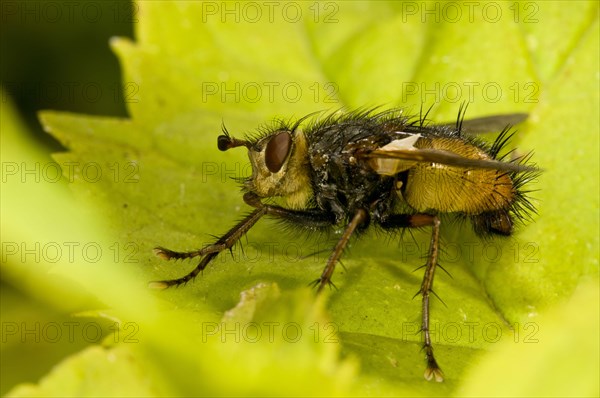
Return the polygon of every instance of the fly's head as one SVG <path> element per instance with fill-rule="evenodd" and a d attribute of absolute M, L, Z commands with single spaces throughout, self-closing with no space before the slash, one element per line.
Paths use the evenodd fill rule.
<path fill-rule="evenodd" d="M 281 197 L 288 207 L 299 209 L 304 208 L 312 195 L 306 138 L 302 131 L 295 128 L 282 127 L 269 131 L 257 138 L 242 140 L 232 137 L 224 127 L 224 134 L 218 137 L 218 147 L 222 152 L 235 147 L 243 146 L 247 148 L 249 158 L 252 168 L 252 175 L 243 182 L 244 189 L 257 195 L 262 198 Z"/>

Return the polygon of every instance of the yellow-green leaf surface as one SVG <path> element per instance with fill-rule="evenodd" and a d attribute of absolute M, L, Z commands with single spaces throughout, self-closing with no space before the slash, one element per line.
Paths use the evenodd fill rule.
<path fill-rule="evenodd" d="M 84 267 L 73 264 L 60 274 L 85 288 L 121 326 L 119 338 L 107 337 L 105 344 L 118 363 L 97 359 L 99 353 L 93 347 L 61 364 L 37 386 L 15 388 L 15 396 L 56 393 L 58 381 L 76 377 L 95 377 L 103 387 L 109 374 L 102 366 L 127 367 L 121 374 L 132 380 L 94 391 L 94 383 L 66 382 L 64 391 L 87 395 L 107 394 L 224 395 L 411 395 L 494 394 L 480 378 L 504 377 L 497 385 L 509 385 L 529 364 L 519 359 L 535 339 L 534 355 L 557 366 L 544 368 L 546 377 L 576 384 L 584 377 L 589 388 L 578 394 L 599 393 L 590 373 L 567 373 L 580 358 L 563 356 L 561 336 L 574 325 L 537 319 L 569 299 L 583 279 L 598 284 L 599 154 L 598 3 L 594 2 L 502 2 L 462 5 L 455 2 L 295 2 L 285 3 L 136 2 L 136 41 L 115 38 L 110 44 L 122 63 L 124 88 L 130 119 L 123 120 L 43 111 L 42 124 L 70 150 L 54 156 L 71 182 L 73 195 L 105 225 L 103 236 L 123 250 L 113 263 Z M 221 153 L 215 146 L 223 121 L 231 133 L 238 136 L 275 117 L 299 117 L 314 111 L 377 105 L 402 106 L 417 113 L 422 103 L 433 106 L 429 117 L 437 121 L 454 120 L 461 101 L 469 102 L 468 117 L 524 111 L 531 114 L 513 141 L 521 153 L 532 151 L 544 174 L 530 187 L 540 215 L 508 239 L 480 241 L 466 225 L 443 225 L 444 271 L 436 274 L 435 290 L 443 302 L 432 302 L 432 331 L 436 355 L 447 377 L 444 383 L 425 382 L 420 337 L 420 300 L 412 297 L 419 288 L 428 239 L 427 231 L 390 237 L 371 234 L 351 246 L 334 276 L 335 289 L 317 301 L 305 286 L 319 275 L 336 236 L 312 238 L 283 233 L 275 221 L 262 220 L 230 254 L 219 256 L 202 275 L 184 287 L 157 292 L 144 289 L 149 281 L 179 277 L 193 269 L 195 262 L 167 263 L 151 255 L 157 245 L 188 251 L 210 242 L 250 210 L 243 202 L 234 178 L 249 174 L 244 149 Z M 582 314 L 576 319 L 578 343 L 593 346 L 589 367 L 598 370 L 597 307 L 571 306 Z M 548 395 L 538 374 L 527 389 L 500 390 L 507 394 Z M 80 228 L 62 205 L 54 213 L 63 217 L 65 228 Z M 135 345 L 122 340 L 132 324 L 138 328 Z M 515 352 L 513 363 L 501 352 Z"/>

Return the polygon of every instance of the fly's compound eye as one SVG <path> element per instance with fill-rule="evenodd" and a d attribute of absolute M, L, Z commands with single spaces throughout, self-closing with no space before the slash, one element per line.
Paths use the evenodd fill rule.
<path fill-rule="evenodd" d="M 265 163 L 268 169 L 272 173 L 277 173 L 282 167 L 285 160 L 290 152 L 292 140 L 290 133 L 286 132 L 281 132 L 271 138 L 267 144 L 265 151 Z"/>

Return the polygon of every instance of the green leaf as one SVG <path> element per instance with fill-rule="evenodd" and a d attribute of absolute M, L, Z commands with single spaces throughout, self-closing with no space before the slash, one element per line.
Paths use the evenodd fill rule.
<path fill-rule="evenodd" d="M 569 301 L 553 309 L 539 318 L 536 322 L 527 324 L 523 334 L 515 336 L 513 340 L 506 340 L 484 360 L 479 368 L 473 370 L 459 391 L 457 396 L 554 396 L 558 397 L 571 396 L 598 396 L 600 388 L 597 376 L 600 371 L 600 365 L 598 361 L 600 324 L 600 293 L 597 280 L 581 284 Z M 584 307 L 589 311 L 580 311 Z M 515 362 L 522 366 L 515 367 Z"/>
<path fill-rule="evenodd" d="M 227 3 L 238 11 L 224 12 L 225 3 L 139 2 L 136 42 L 116 38 L 111 44 L 123 66 L 125 96 L 131 118 L 123 120 L 49 112 L 41 114 L 42 124 L 70 150 L 54 156 L 67 172 L 72 163 L 72 188 L 79 201 L 93 204 L 119 244 L 134 247 L 110 266 L 112 285 L 90 283 L 102 273 L 65 272 L 90 290 L 115 313 L 121 326 L 136 324 L 141 334 L 133 355 L 140 355 L 152 377 L 149 386 L 131 381 L 137 394 L 242 395 L 449 395 L 459 391 L 486 391 L 469 380 L 499 341 L 514 339 L 527 323 L 537 323 L 537 316 L 570 297 L 582 278 L 598 278 L 598 3 L 577 1 L 564 12 L 556 2 L 498 3 L 463 12 L 457 20 L 451 12 L 457 3 L 374 2 L 276 3 L 272 11 L 258 3 Z M 371 235 L 353 244 L 333 278 L 339 289 L 327 294 L 327 303 L 314 300 L 304 287 L 319 275 L 336 236 L 316 239 L 282 235 L 274 222 L 262 221 L 249 233 L 247 242 L 215 260 L 202 276 L 183 288 L 151 293 L 142 288 L 149 281 L 179 277 L 194 268 L 195 262 L 167 263 L 151 255 L 157 244 L 176 250 L 192 250 L 210 242 L 248 211 L 231 176 L 246 176 L 249 171 L 244 151 L 218 152 L 215 141 L 223 121 L 234 135 L 253 131 L 256 126 L 275 117 L 298 117 L 317 110 L 377 105 L 404 106 L 418 113 L 421 102 L 433 105 L 430 117 L 438 121 L 454 120 L 461 100 L 470 102 L 468 116 L 529 111 L 530 116 L 515 140 L 520 152 L 535 151 L 534 158 L 545 172 L 532 187 L 540 216 L 508 240 L 480 242 L 466 226 L 444 224 L 444 267 L 453 277 L 438 272 L 434 288 L 446 305 L 434 300 L 432 311 L 434 349 L 447 378 L 443 384 L 425 382 L 420 339 L 420 301 L 412 298 L 420 286 L 422 258 L 429 240 L 427 231 L 414 233 L 414 239 Z M 265 336 L 255 342 L 246 334 L 254 321 L 264 336 L 272 323 L 280 327 L 272 343 Z M 295 323 L 305 339 L 294 345 L 280 331 Z M 295 23 L 291 7 L 299 7 L 302 18 Z M 548 323 L 549 335 L 560 332 L 555 323 Z M 252 7 L 259 7 L 262 17 L 255 21 Z M 571 366 L 564 360 L 554 371 Z M 96 180 L 93 171 L 99 169 L 103 177 Z M 137 263 L 126 262 L 128 252 Z M 91 386 L 81 393 L 94 394 Z"/>
<path fill-rule="evenodd" d="M 49 374 L 40 381 L 39 385 L 23 384 L 12 390 L 9 395 L 13 397 L 46 396 L 80 396 L 87 395 L 108 396 L 153 396 L 157 394 L 147 377 L 147 371 L 144 367 L 141 355 L 132 353 L 127 346 L 123 346 L 107 349 L 97 346 L 92 346 L 68 358 Z"/>

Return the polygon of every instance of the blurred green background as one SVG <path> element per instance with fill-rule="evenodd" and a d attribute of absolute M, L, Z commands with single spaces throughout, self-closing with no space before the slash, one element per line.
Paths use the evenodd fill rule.
<path fill-rule="evenodd" d="M 53 109 L 87 114 L 123 117 L 127 115 L 121 87 L 121 72 L 117 58 L 108 45 L 110 37 L 133 37 L 132 2 L 125 0 L 103 1 L 83 1 L 72 2 L 22 1 L 3 1 L 1 7 L 0 40 L 0 79 L 2 87 L 2 118 L 17 117 L 24 124 L 20 130 L 25 139 L 37 144 L 49 162 L 51 153 L 64 149 L 52 136 L 43 131 L 37 112 L 44 109 Z M 18 383 L 36 381 L 62 359 L 90 344 L 79 332 L 71 343 L 61 338 L 61 343 L 53 343 L 43 339 L 33 344 L 4 344 L 0 356 L 0 394 L 4 394 Z M 73 321 L 69 314 L 28 292 L 6 272 L 1 272 L 0 309 L 5 326 L 4 335 L 14 324 L 20 328 L 21 322 L 27 322 L 35 333 L 35 325 L 47 325 L 51 322 L 63 323 Z M 3 240 L 11 238 L 3 236 Z"/>
<path fill-rule="evenodd" d="M 101 1 L 85 1 L 73 2 L 17 1 L 3 2 L 0 41 L 2 58 L 0 66 L 0 77 L 5 93 L 15 105 L 19 114 L 35 138 L 53 149 L 59 148 L 58 144 L 50 135 L 43 133 L 36 113 L 42 109 L 54 109 L 96 115 L 127 116 L 121 88 L 121 75 L 117 58 L 107 44 L 112 36 L 133 37 L 132 6 L 129 0 Z"/>

